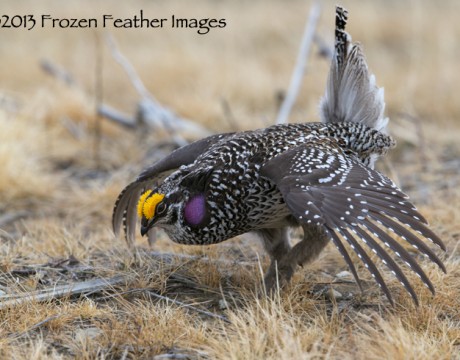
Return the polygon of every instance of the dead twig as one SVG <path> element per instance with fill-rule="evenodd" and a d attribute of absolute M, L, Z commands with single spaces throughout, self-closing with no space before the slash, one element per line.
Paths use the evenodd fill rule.
<path fill-rule="evenodd" d="M 62 297 L 81 294 L 87 295 L 102 291 L 106 289 L 111 288 L 116 285 L 124 282 L 128 279 L 123 276 L 117 276 L 110 278 L 104 278 L 94 279 L 72 284 L 66 285 L 56 286 L 37 291 L 16 295 L 6 295 L 0 296 L 0 310 L 9 307 L 20 305 L 24 303 L 35 301 L 36 302 L 41 302 L 48 301 Z"/>
<path fill-rule="evenodd" d="M 12 333 L 7 337 L 17 339 L 24 336 L 37 329 L 51 321 L 56 319 L 62 316 L 64 314 L 57 314 L 50 316 L 43 320 L 33 325 L 28 329 L 22 332 L 18 333 Z"/>
<path fill-rule="evenodd" d="M 238 131 L 239 127 L 238 123 L 236 120 L 229 103 L 225 98 L 221 98 L 221 104 L 224 115 L 224 119 L 227 120 L 227 121 L 230 126 L 232 131 Z"/>
<path fill-rule="evenodd" d="M 164 301 L 167 303 L 171 303 L 180 307 L 186 308 L 188 309 L 206 316 L 218 319 L 228 323 L 231 322 L 224 316 L 220 315 L 198 308 L 193 305 L 185 303 L 176 299 L 171 298 L 157 293 L 152 289 L 140 288 L 135 289 L 130 289 L 126 291 L 104 297 L 98 300 L 107 300 L 112 299 L 119 296 L 130 294 L 143 293 L 147 293 L 148 295 Z"/>
<path fill-rule="evenodd" d="M 105 104 L 101 104 L 98 108 L 98 114 L 124 127 L 129 129 L 133 129 L 136 127 L 136 123 L 135 119 L 132 118 L 109 106 Z"/>
<path fill-rule="evenodd" d="M 295 67 L 291 79 L 289 88 L 287 94 L 279 111 L 276 123 L 279 124 L 283 124 L 287 122 L 289 115 L 297 97 L 305 70 L 310 50 L 314 37 L 316 27 L 321 11 L 320 1 L 316 0 L 312 5 L 308 19 L 305 28 Z"/>
<path fill-rule="evenodd" d="M 160 105 L 154 98 L 151 93 L 147 90 L 140 78 L 132 65 L 127 59 L 120 51 L 117 46 L 113 37 L 109 33 L 106 36 L 106 42 L 110 50 L 112 56 L 116 62 L 118 62 L 123 69 L 126 73 L 135 89 L 137 91 L 141 98 L 149 98 L 153 101 Z"/>
<path fill-rule="evenodd" d="M 211 132 L 199 125 L 189 120 L 184 119 L 177 116 L 169 109 L 161 105 L 155 98 L 146 88 L 136 72 L 134 68 L 124 55 L 120 51 L 116 45 L 115 41 L 112 36 L 107 35 L 106 40 L 108 46 L 115 61 L 117 61 L 127 74 L 131 82 L 141 98 L 136 116 L 137 125 L 141 124 L 145 124 L 149 127 L 154 128 L 162 127 L 180 147 L 188 143 L 178 132 L 191 133 L 199 133 L 199 137 L 209 136 Z"/>
<path fill-rule="evenodd" d="M 187 304 L 175 299 L 170 298 L 156 293 L 152 291 L 147 291 L 148 294 L 160 300 L 161 300 L 165 301 L 168 305 L 168 303 L 172 303 L 180 307 L 186 308 L 206 316 L 221 320 L 227 323 L 231 323 L 229 319 L 224 316 L 220 315 L 204 310 L 198 308 L 190 304 Z"/>
<path fill-rule="evenodd" d="M 61 81 L 65 84 L 69 86 L 73 86 L 77 84 L 76 83 L 73 77 L 68 71 L 47 59 L 42 59 L 40 62 L 40 66 L 43 71 L 48 74 Z"/>
<path fill-rule="evenodd" d="M 196 261 L 201 261 L 211 263 L 216 263 L 229 265 L 248 266 L 253 266 L 258 262 L 254 261 L 242 261 L 235 259 L 236 260 L 216 259 L 211 259 L 205 256 L 196 256 L 185 254 L 180 254 L 161 252 L 152 251 L 147 253 L 149 256 L 157 258 L 157 260 L 166 261 L 164 262 L 171 263 L 175 259 L 182 259 Z"/>
<path fill-rule="evenodd" d="M 148 129 L 164 129 L 178 146 L 182 146 L 188 143 L 181 134 L 185 134 L 192 138 L 202 138 L 211 135 L 212 132 L 203 126 L 192 121 L 178 116 L 171 110 L 161 105 L 155 98 L 146 88 L 134 68 L 124 55 L 121 53 L 112 37 L 108 34 L 106 41 L 112 56 L 120 65 L 126 73 L 130 81 L 141 99 L 138 104 L 136 114 L 132 117 L 127 116 L 115 109 L 107 105 L 102 103 L 102 55 L 98 49 L 98 57 L 96 61 L 96 116 L 104 117 L 128 129 L 135 129 L 144 126 Z M 43 60 L 39 63 L 43 71 L 61 81 L 69 86 L 75 86 L 76 83 L 69 72 L 48 60 Z M 101 130 L 98 118 L 95 129 L 95 135 L 94 154 L 96 155 L 99 150 L 100 134 Z"/>
<path fill-rule="evenodd" d="M 15 212 L 12 212 L 1 215 L 0 216 L 0 228 L 5 226 L 20 219 L 24 218 L 30 215 L 31 214 L 27 211 L 19 211 Z"/>
<path fill-rule="evenodd" d="M 100 169 L 101 165 L 100 150 L 101 146 L 102 130 L 102 117 L 99 113 L 98 109 L 103 100 L 103 54 L 100 36 L 100 34 L 95 32 L 94 34 L 95 38 L 95 51 L 96 55 L 95 68 L 95 85 L 94 83 L 95 89 L 95 122 L 94 133 L 93 154 L 93 158 L 97 169 Z"/>

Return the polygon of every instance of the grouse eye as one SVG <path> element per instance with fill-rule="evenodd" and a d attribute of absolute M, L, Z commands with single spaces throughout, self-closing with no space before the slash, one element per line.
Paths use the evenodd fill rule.
<path fill-rule="evenodd" d="M 160 215 L 166 211 L 167 205 L 163 202 L 162 202 L 158 204 L 156 209 L 156 213 L 159 215 Z"/>

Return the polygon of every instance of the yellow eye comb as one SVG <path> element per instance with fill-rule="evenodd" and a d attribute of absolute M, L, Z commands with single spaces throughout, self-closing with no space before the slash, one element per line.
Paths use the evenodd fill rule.
<path fill-rule="evenodd" d="M 155 193 L 151 196 L 152 190 L 148 190 L 143 193 L 139 199 L 137 207 L 137 210 L 139 217 L 145 216 L 144 217 L 149 220 L 153 218 L 155 214 L 155 210 L 158 203 L 162 201 L 165 195 L 159 193 Z"/>

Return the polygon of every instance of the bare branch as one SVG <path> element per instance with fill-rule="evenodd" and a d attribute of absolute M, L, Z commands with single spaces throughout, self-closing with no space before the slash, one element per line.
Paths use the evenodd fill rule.
<path fill-rule="evenodd" d="M 227 120 L 227 121 L 230 126 L 232 131 L 237 131 L 239 128 L 238 122 L 236 120 L 232 110 L 229 103 L 225 98 L 221 98 L 221 104 L 224 115 L 224 119 Z"/>
<path fill-rule="evenodd" d="M 159 105 L 155 98 L 152 95 L 146 88 L 132 65 L 126 58 L 119 50 L 117 46 L 113 37 L 109 32 L 106 36 L 106 41 L 109 48 L 113 57 L 122 67 L 128 76 L 131 82 L 141 98 L 148 98 L 150 99 Z"/>
<path fill-rule="evenodd" d="M 4 295 L 0 296 L 0 310 L 9 307 L 29 302 L 42 302 L 66 296 L 81 294 L 88 294 L 102 291 L 111 288 L 115 285 L 125 282 L 128 278 L 121 276 L 117 276 L 110 278 L 104 278 L 94 279 L 77 283 L 52 287 L 37 291 L 16 295 Z"/>
<path fill-rule="evenodd" d="M 98 107 L 98 113 L 102 116 L 120 125 L 129 129 L 133 129 L 136 127 L 136 123 L 134 119 L 109 106 L 110 105 L 102 104 Z"/>
<path fill-rule="evenodd" d="M 212 133 L 202 126 L 197 124 L 192 121 L 178 117 L 174 112 L 160 104 L 155 98 L 146 88 L 131 64 L 126 58 L 118 49 L 112 36 L 107 35 L 107 43 L 115 60 L 120 64 L 127 74 L 131 82 L 141 98 L 139 102 L 134 126 L 141 124 L 145 124 L 152 128 L 160 127 L 167 131 L 176 143 L 181 146 L 188 143 L 179 133 L 181 132 L 194 135 L 201 138 L 209 135 Z M 124 126 L 127 126 L 127 122 L 119 121 L 121 119 L 117 116 L 109 118 L 120 123 Z"/>
<path fill-rule="evenodd" d="M 175 259 L 180 259 L 196 261 L 200 261 L 210 263 L 214 263 L 226 265 L 251 266 L 253 266 L 258 262 L 254 261 L 243 261 L 240 259 L 231 260 L 227 259 L 211 259 L 205 256 L 196 256 L 185 254 L 164 252 L 150 251 L 147 254 L 151 257 L 157 258 L 157 260 L 161 260 L 170 263 Z"/>
<path fill-rule="evenodd" d="M 27 211 L 16 211 L 18 212 L 13 212 L 7 213 L 0 215 L 0 227 L 6 226 L 8 224 L 31 215 L 31 213 Z"/>
<path fill-rule="evenodd" d="M 40 66 L 43 71 L 48 74 L 63 82 L 64 83 L 69 86 L 73 86 L 75 85 L 75 81 L 72 76 L 68 71 L 47 59 L 42 59 L 40 62 Z"/>
<path fill-rule="evenodd" d="M 316 0 L 312 5 L 308 19 L 305 28 L 295 67 L 291 79 L 290 85 L 286 96 L 278 114 L 276 122 L 278 124 L 283 124 L 287 122 L 289 115 L 297 97 L 305 70 L 311 46 L 313 42 L 316 27 L 321 11 L 320 1 Z"/>
<path fill-rule="evenodd" d="M 57 319 L 63 315 L 64 314 L 56 314 L 51 316 L 50 316 L 43 320 L 31 326 L 31 327 L 24 331 L 20 333 L 13 333 L 9 335 L 9 338 L 16 338 L 14 339 L 28 335 L 30 332 L 39 328 L 53 320 Z"/>
<path fill-rule="evenodd" d="M 102 130 L 101 126 L 102 118 L 98 110 L 99 106 L 102 104 L 104 95 L 103 90 L 103 54 L 100 36 L 100 34 L 95 32 L 94 34 L 95 38 L 95 50 L 96 54 L 95 69 L 95 97 L 95 121 L 94 134 L 93 153 L 93 157 L 97 168 L 101 167 L 100 151 L 102 134 Z"/>

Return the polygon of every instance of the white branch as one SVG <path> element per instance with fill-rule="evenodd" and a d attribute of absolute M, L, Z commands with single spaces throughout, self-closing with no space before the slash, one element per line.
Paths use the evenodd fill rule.
<path fill-rule="evenodd" d="M 106 41 L 113 57 L 120 65 L 125 71 L 139 95 L 143 98 L 148 98 L 157 103 L 156 99 L 152 95 L 146 88 L 131 63 L 127 59 L 119 50 L 116 44 L 114 39 L 110 34 L 106 34 Z"/>
<path fill-rule="evenodd" d="M 16 295 L 4 295 L 0 296 L 0 310 L 9 307 L 18 305 L 29 302 L 43 302 L 62 297 L 81 294 L 88 294 L 102 291 L 113 288 L 113 286 L 126 282 L 127 278 L 120 276 L 116 276 L 111 278 L 98 278 L 72 284 L 49 287 L 42 290 Z"/>
<path fill-rule="evenodd" d="M 280 108 L 276 122 L 278 124 L 283 124 L 287 122 L 289 115 L 297 97 L 305 70 L 311 46 L 314 40 L 315 30 L 321 11 L 320 1 L 316 0 L 312 5 L 307 21 L 304 32 L 295 67 L 292 75 L 288 92 Z"/>
<path fill-rule="evenodd" d="M 140 78 L 132 65 L 124 55 L 119 50 L 112 36 L 108 33 L 107 38 L 107 43 L 113 57 L 122 67 L 128 76 L 131 82 L 141 98 L 139 102 L 138 111 L 133 125 L 136 126 L 136 121 L 146 124 L 151 128 L 161 127 L 167 131 L 178 145 L 182 146 L 188 143 L 186 142 L 180 133 L 194 134 L 198 137 L 210 136 L 211 132 L 202 126 L 190 120 L 178 117 L 173 111 L 161 105 L 147 89 Z M 131 127 L 130 123 L 117 116 L 109 116 L 109 118 L 127 127 Z M 105 111 L 109 108 L 106 106 L 99 109 L 99 111 Z M 113 110 L 108 113 L 114 115 Z"/>

